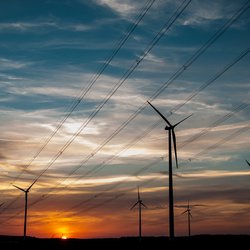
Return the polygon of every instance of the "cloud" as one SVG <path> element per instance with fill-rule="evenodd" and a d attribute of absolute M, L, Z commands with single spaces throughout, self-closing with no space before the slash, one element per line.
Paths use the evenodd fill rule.
<path fill-rule="evenodd" d="M 138 4 L 133 1 L 129 0 L 130 1 L 118 0 L 95 0 L 96 4 L 109 7 L 111 9 L 115 12 L 117 12 L 119 15 L 124 16 L 130 15 L 137 10 Z M 131 4 L 132 3 L 134 4 Z"/>
<path fill-rule="evenodd" d="M 22 88 L 23 93 L 25 93 L 25 95 L 40 95 L 57 97 L 66 98 L 64 97 L 69 97 L 73 99 L 76 95 L 76 89 L 73 87 L 68 87 L 60 88 L 60 89 L 56 86 L 48 86 L 46 87 L 40 86 L 36 87 L 32 87 Z M 10 89 L 11 93 L 16 94 L 20 93 L 20 89 L 15 87 L 11 87 Z"/>
<path fill-rule="evenodd" d="M 195 26 L 200 25 L 206 25 L 218 20 L 223 19 L 228 19 L 231 15 L 232 11 L 233 11 L 240 7 L 238 5 L 231 1 L 227 2 L 223 1 L 198 1 L 196 0 L 191 4 L 187 14 L 182 20 L 183 25 L 190 25 Z"/>
<path fill-rule="evenodd" d="M 0 32 L 12 31 L 25 32 L 34 32 L 39 33 L 44 32 L 48 32 L 48 29 L 53 30 L 63 30 L 75 32 L 81 32 L 89 30 L 94 28 L 97 25 L 92 25 L 81 23 L 72 23 L 68 22 L 68 23 L 62 21 L 56 20 L 54 21 L 44 21 L 22 22 L 18 22 L 0 23 Z"/>
<path fill-rule="evenodd" d="M 229 171 L 221 170 L 217 171 L 211 170 L 206 170 L 202 171 L 198 171 L 191 173 L 182 173 L 182 176 L 188 178 L 219 178 L 226 177 L 241 176 L 245 176 L 250 175 L 250 171 Z"/>
<path fill-rule="evenodd" d="M 26 31 L 36 29 L 44 27 L 57 27 L 57 24 L 54 22 L 11 22 L 7 23 L 0 23 L 0 30 L 9 30 Z"/>
<path fill-rule="evenodd" d="M 30 62 L 21 61 L 8 59 L 6 58 L 0 58 L 0 66 L 2 70 L 6 70 L 19 69 L 27 67 L 32 65 L 32 63 Z M 19 80 L 23 78 L 15 77 L 7 76 L 8 80 Z"/>

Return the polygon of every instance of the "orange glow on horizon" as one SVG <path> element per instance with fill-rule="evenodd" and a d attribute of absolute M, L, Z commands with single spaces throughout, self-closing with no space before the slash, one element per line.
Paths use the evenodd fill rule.
<path fill-rule="evenodd" d="M 69 238 L 65 235 L 62 235 L 61 239 L 63 240 L 67 240 Z"/>

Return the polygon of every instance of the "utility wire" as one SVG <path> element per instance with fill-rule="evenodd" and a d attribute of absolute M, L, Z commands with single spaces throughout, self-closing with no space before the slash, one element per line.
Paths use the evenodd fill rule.
<path fill-rule="evenodd" d="M 202 136 L 203 136 L 207 133 L 213 128 L 217 127 L 218 126 L 222 123 L 230 118 L 236 113 L 245 109 L 249 106 L 249 100 L 246 102 L 236 106 L 233 110 L 217 120 L 209 125 L 208 127 L 204 129 L 198 134 L 193 136 L 183 143 L 182 147 L 183 147 L 194 141 L 195 141 Z"/>
<path fill-rule="evenodd" d="M 211 151 L 224 144 L 230 140 L 231 140 L 243 133 L 250 129 L 250 124 L 246 124 L 248 125 L 237 130 L 233 133 L 229 135 L 212 145 L 204 149 L 191 158 L 189 159 L 191 160 L 195 158 L 197 158 L 201 156 L 202 155 L 206 154 L 206 153 Z"/>
<path fill-rule="evenodd" d="M 40 178 L 54 163 L 63 153 L 72 143 L 75 139 L 83 130 L 90 122 L 99 112 L 126 80 L 138 66 L 140 63 L 145 57 L 152 49 L 159 40 L 170 28 L 177 19 L 183 12 L 187 7 L 191 1 L 191 0 L 185 1 L 187 0 L 184 0 L 180 6 L 179 6 L 175 12 L 169 19 L 166 23 L 150 43 L 146 50 L 143 54 L 141 58 L 132 65 L 126 72 L 121 79 L 110 91 L 98 106 L 90 115 L 87 120 L 83 123 L 70 139 L 66 143 L 51 160 L 48 164 L 46 168 L 35 178 L 35 181 L 38 181 Z"/>
<path fill-rule="evenodd" d="M 41 148 L 37 151 L 33 157 L 25 167 L 20 174 L 15 177 L 13 181 L 14 184 L 18 178 L 22 175 L 25 170 L 29 167 L 45 148 L 49 143 L 65 122 L 73 112 L 76 108 L 79 105 L 101 75 L 119 51 L 135 29 L 139 24 L 144 16 L 145 16 L 155 1 L 156 0 L 149 0 L 136 19 L 130 26 L 127 32 L 117 44 L 117 46 L 112 53 L 105 61 L 98 71 L 93 77 L 86 89 L 84 87 L 81 91 L 81 93 L 79 97 L 75 98 L 76 99 L 71 106 L 67 112 L 66 116 L 64 117 L 51 134 L 45 141 Z"/>

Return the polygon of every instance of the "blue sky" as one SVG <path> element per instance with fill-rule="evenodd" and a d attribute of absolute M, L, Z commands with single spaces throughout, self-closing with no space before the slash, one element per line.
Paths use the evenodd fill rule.
<path fill-rule="evenodd" d="M 178 149 L 179 168 L 174 170 L 175 198 L 176 204 L 197 203 L 206 205 L 201 208 L 194 208 L 193 233 L 249 233 L 249 168 L 245 161 L 249 156 L 249 67 L 250 17 L 249 8 L 225 29 L 217 39 L 211 40 L 248 1 L 180 1 L 80 0 L 4 1 L 0 2 L 0 124 L 1 134 L 0 139 L 1 199 L 1 225 L 0 234 L 22 234 L 23 196 L 11 184 L 27 187 L 38 178 L 30 193 L 28 234 L 43 237 L 58 236 L 62 233 L 75 237 L 114 237 L 137 234 L 136 213 L 129 210 L 136 197 L 136 186 L 140 186 L 149 209 L 145 210 L 144 235 L 168 235 L 168 173 L 167 136 L 164 129 L 165 125 L 145 101 L 150 100 L 172 123 L 177 122 L 190 114 L 194 114 L 176 129 Z M 148 5 L 148 10 L 104 70 L 96 77 L 122 40 Z M 176 208 L 176 235 L 186 235 L 186 218 L 179 216 L 181 212 Z M 172 14 L 182 8 L 183 12 L 174 20 Z M 209 41 L 213 41 L 199 54 L 201 50 Z M 103 229 L 108 219 L 110 226 Z M 58 124 L 62 125 L 54 136 Z M 162 29 L 162 36 L 155 40 Z M 64 120 L 75 105 L 70 116 Z M 50 136 L 50 142 L 43 147 Z"/>

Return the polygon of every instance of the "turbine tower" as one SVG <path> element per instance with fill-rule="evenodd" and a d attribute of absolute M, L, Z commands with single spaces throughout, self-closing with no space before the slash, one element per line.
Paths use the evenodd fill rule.
<path fill-rule="evenodd" d="M 142 230 L 142 228 L 141 224 L 142 226 L 141 213 L 141 209 L 143 205 L 146 209 L 147 207 L 142 201 L 140 197 L 140 193 L 139 188 L 138 186 L 138 197 L 137 202 L 131 207 L 131 211 L 137 204 L 138 206 L 138 210 L 139 214 L 138 219 L 139 217 L 139 239 L 141 239 L 142 235 L 141 231 L 142 232 L 141 228 Z"/>
<path fill-rule="evenodd" d="M 184 121 L 184 120 L 188 119 L 191 115 L 187 117 L 179 122 L 173 125 L 168 121 L 166 117 L 162 114 L 148 101 L 147 101 L 152 108 L 156 111 L 167 124 L 165 128 L 168 132 L 169 156 L 169 229 L 170 239 L 174 239 L 175 234 L 174 233 L 174 207 L 173 190 L 173 186 L 172 167 L 172 141 L 173 139 L 174 152 L 175 154 L 176 166 L 178 169 L 177 151 L 176 140 L 176 136 L 174 130 L 174 128 Z"/>
<path fill-rule="evenodd" d="M 24 192 L 25 194 L 25 206 L 24 221 L 24 241 L 26 238 L 26 233 L 27 217 L 27 209 L 28 197 L 28 193 L 31 188 L 35 183 L 38 180 L 36 179 L 26 190 L 19 187 L 13 184 L 12 185 L 16 188 Z"/>

